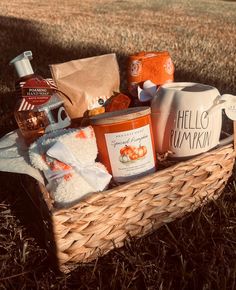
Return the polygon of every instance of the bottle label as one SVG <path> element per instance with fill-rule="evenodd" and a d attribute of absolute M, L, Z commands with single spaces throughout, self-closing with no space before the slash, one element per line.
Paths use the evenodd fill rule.
<path fill-rule="evenodd" d="M 54 92 L 56 88 L 55 86 L 53 87 L 51 83 L 46 79 L 33 78 L 23 83 L 20 83 L 21 93 L 22 100 L 20 105 L 18 111 L 22 111 L 33 110 L 35 107 L 43 105 L 49 102 L 51 97 Z"/>
<path fill-rule="evenodd" d="M 115 180 L 119 182 L 126 182 L 141 176 L 155 171 L 155 162 L 153 152 L 153 148 L 151 139 L 150 126 L 146 125 L 139 128 L 122 132 L 110 133 L 105 134 L 106 143 L 107 147 L 112 170 L 112 174 Z"/>

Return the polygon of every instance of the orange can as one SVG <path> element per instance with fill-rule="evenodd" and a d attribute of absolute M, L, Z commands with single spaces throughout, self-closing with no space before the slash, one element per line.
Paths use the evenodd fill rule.
<path fill-rule="evenodd" d="M 106 113 L 95 116 L 90 119 L 92 125 L 94 130 L 97 142 L 99 159 L 107 168 L 110 174 L 112 174 L 115 181 L 123 183 L 140 177 L 156 171 L 156 160 L 153 135 L 151 123 L 151 112 L 150 107 L 134 107 L 129 109 Z"/>
<path fill-rule="evenodd" d="M 127 69 L 127 77 L 128 89 L 132 96 L 137 97 L 137 86 L 142 84 L 144 81 L 148 80 L 152 81 L 155 85 L 161 85 L 165 83 L 170 82 L 174 80 L 174 66 L 168 51 L 158 51 L 160 52 L 152 51 L 147 52 L 143 51 L 136 54 L 129 56 L 128 60 Z"/>

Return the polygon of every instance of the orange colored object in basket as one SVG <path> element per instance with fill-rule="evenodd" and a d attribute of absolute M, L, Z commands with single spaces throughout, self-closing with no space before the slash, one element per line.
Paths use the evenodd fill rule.
<path fill-rule="evenodd" d="M 90 120 L 94 130 L 97 142 L 99 160 L 107 167 L 108 171 L 112 174 L 115 181 L 120 182 L 126 182 L 148 174 L 156 171 L 156 160 L 151 122 L 150 111 L 150 107 L 136 107 L 118 111 L 101 114 L 93 117 Z"/>
<path fill-rule="evenodd" d="M 155 51 L 146 52 L 142 51 L 142 52 L 129 56 L 128 60 L 127 71 L 128 90 L 133 96 L 137 96 L 137 85 L 141 85 L 144 81 L 148 80 L 152 81 L 155 85 L 161 85 L 165 83 L 170 82 L 174 80 L 174 66 L 170 56 L 168 52 L 166 51 L 155 52 Z"/>
<path fill-rule="evenodd" d="M 105 111 L 108 112 L 119 111 L 117 110 L 127 109 L 129 106 L 131 102 L 131 99 L 127 96 L 125 94 L 119 93 L 117 93 L 112 96 L 112 97 L 108 99 L 107 104 L 105 104 Z"/>

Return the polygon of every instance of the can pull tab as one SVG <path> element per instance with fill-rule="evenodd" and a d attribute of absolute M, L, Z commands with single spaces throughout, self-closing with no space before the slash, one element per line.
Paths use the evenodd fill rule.
<path fill-rule="evenodd" d="M 19 78 L 30 75 L 34 74 L 34 72 L 31 65 L 30 60 L 34 59 L 33 58 L 32 53 L 31 51 L 26 51 L 21 54 L 17 56 L 13 59 L 11 60 L 9 64 L 14 66 L 16 70 L 17 74 Z"/>

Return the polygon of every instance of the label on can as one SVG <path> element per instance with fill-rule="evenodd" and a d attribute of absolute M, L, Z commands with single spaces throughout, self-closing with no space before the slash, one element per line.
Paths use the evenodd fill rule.
<path fill-rule="evenodd" d="M 130 66 L 130 75 L 134 77 L 137 76 L 139 76 L 141 73 L 142 69 L 142 65 L 141 61 L 138 60 L 134 60 L 134 62 L 133 60 Z"/>
<path fill-rule="evenodd" d="M 118 182 L 126 182 L 142 176 L 155 171 L 155 162 L 153 154 L 153 150 L 151 136 L 150 128 L 149 124 L 144 126 L 136 129 L 113 133 L 109 133 L 105 134 L 106 143 L 108 151 L 112 172 L 113 178 Z"/>
<path fill-rule="evenodd" d="M 172 61 L 170 57 L 168 58 L 167 58 L 164 65 L 164 70 L 165 68 L 166 73 L 172 76 L 174 73 L 174 66 Z"/>

